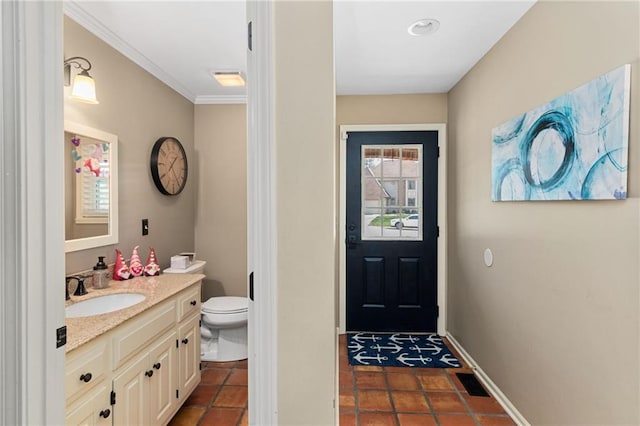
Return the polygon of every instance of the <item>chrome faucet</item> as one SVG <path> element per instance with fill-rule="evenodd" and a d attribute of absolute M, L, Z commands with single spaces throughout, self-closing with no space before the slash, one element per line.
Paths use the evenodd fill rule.
<path fill-rule="evenodd" d="M 70 300 L 69 292 L 69 288 L 68 286 L 70 281 L 74 279 L 77 280 L 78 284 L 74 293 L 74 296 L 80 296 L 85 295 L 88 293 L 84 285 L 84 281 L 86 277 L 80 276 L 67 276 L 65 279 L 65 300 Z"/>

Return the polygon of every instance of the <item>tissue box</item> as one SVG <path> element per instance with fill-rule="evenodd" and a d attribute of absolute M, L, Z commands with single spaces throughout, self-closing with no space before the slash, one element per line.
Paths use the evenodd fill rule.
<path fill-rule="evenodd" d="M 188 257 L 188 264 L 191 265 L 195 262 L 196 254 L 195 252 L 182 252 L 177 255 L 181 256 L 185 256 Z"/>
<path fill-rule="evenodd" d="M 188 256 L 177 255 L 171 257 L 171 268 L 174 269 L 186 269 L 189 265 L 190 264 Z"/>

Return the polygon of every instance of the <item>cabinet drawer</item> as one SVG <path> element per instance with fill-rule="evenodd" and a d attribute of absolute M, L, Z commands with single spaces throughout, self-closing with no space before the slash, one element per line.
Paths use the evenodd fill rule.
<path fill-rule="evenodd" d="M 181 292 L 178 298 L 178 303 L 179 307 L 178 314 L 178 322 L 182 321 L 185 318 L 195 313 L 200 313 L 201 297 L 200 283 L 199 283 Z"/>
<path fill-rule="evenodd" d="M 83 395 L 105 379 L 106 375 L 111 372 L 109 344 L 109 339 L 97 339 L 67 354 L 65 364 L 65 388 L 67 404 L 75 400 L 79 397 Z"/>
<path fill-rule="evenodd" d="M 113 352 L 113 369 L 116 369 L 133 356 L 141 349 L 152 341 L 161 333 L 167 329 L 175 326 L 176 322 L 176 302 L 172 300 L 159 306 L 144 314 L 127 322 L 114 334 L 112 342 Z"/>

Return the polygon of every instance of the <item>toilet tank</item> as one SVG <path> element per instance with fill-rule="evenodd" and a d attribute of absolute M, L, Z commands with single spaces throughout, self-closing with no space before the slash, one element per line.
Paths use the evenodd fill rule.
<path fill-rule="evenodd" d="M 202 261 L 196 260 L 188 267 L 184 269 L 174 268 L 168 268 L 162 271 L 165 273 L 172 274 L 204 274 L 204 268 L 206 264 L 206 261 Z"/>

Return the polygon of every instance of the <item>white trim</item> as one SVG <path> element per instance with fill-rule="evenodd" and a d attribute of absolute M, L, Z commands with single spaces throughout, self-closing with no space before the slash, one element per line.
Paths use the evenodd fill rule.
<path fill-rule="evenodd" d="M 81 2 L 72 0 L 64 0 L 64 13 L 70 17 L 79 24 L 108 44 L 171 88 L 193 103 L 196 98 L 195 94 L 188 89 L 178 81 L 124 40 L 118 36 L 112 31 L 93 16 L 82 8 Z"/>
<path fill-rule="evenodd" d="M 254 273 L 254 301 L 249 301 L 249 421 L 251 425 L 278 425 L 278 397 L 277 272 L 276 178 L 275 118 L 273 114 L 275 103 L 272 21 L 272 2 L 256 0 L 247 2 L 247 23 L 252 22 L 253 32 L 253 50 L 247 53 L 248 73 L 248 106 L 247 110 L 248 130 L 248 207 L 248 273 Z"/>
<path fill-rule="evenodd" d="M 198 95 L 195 99 L 195 104 L 247 104 L 247 95 Z"/>
<path fill-rule="evenodd" d="M 450 333 L 447 332 L 446 337 L 468 366 L 473 369 L 479 380 L 485 387 L 488 391 L 498 402 L 517 425 L 524 426 L 530 426 L 530 424 L 485 372 L 482 370 L 471 356 Z"/>
<path fill-rule="evenodd" d="M 64 324 L 64 234 L 63 171 L 60 165 L 63 157 L 62 24 L 62 8 L 60 2 L 0 2 L 2 64 L 0 68 L 1 101 L 0 128 L 2 132 L 0 175 L 0 225 L 2 237 L 0 244 L 0 306 L 2 313 L 0 324 L 0 339 L 2 346 L 0 393 L 0 424 L 64 424 L 64 392 L 60 392 L 64 379 L 64 347 L 56 348 L 56 329 Z"/>
<path fill-rule="evenodd" d="M 437 325 L 437 333 L 443 336 L 446 332 L 447 293 L 447 228 L 446 169 L 447 163 L 446 124 L 436 123 L 437 124 L 361 125 L 340 125 L 340 172 L 339 241 L 339 324 L 340 332 L 344 333 L 346 329 L 346 252 L 344 243 L 346 236 L 346 147 L 348 132 L 377 131 L 438 131 L 438 145 L 440 149 L 440 155 L 438 163 L 438 222 L 440 229 L 440 235 L 438 239 L 437 289 L 438 295 L 438 305 L 440 309 Z"/>

